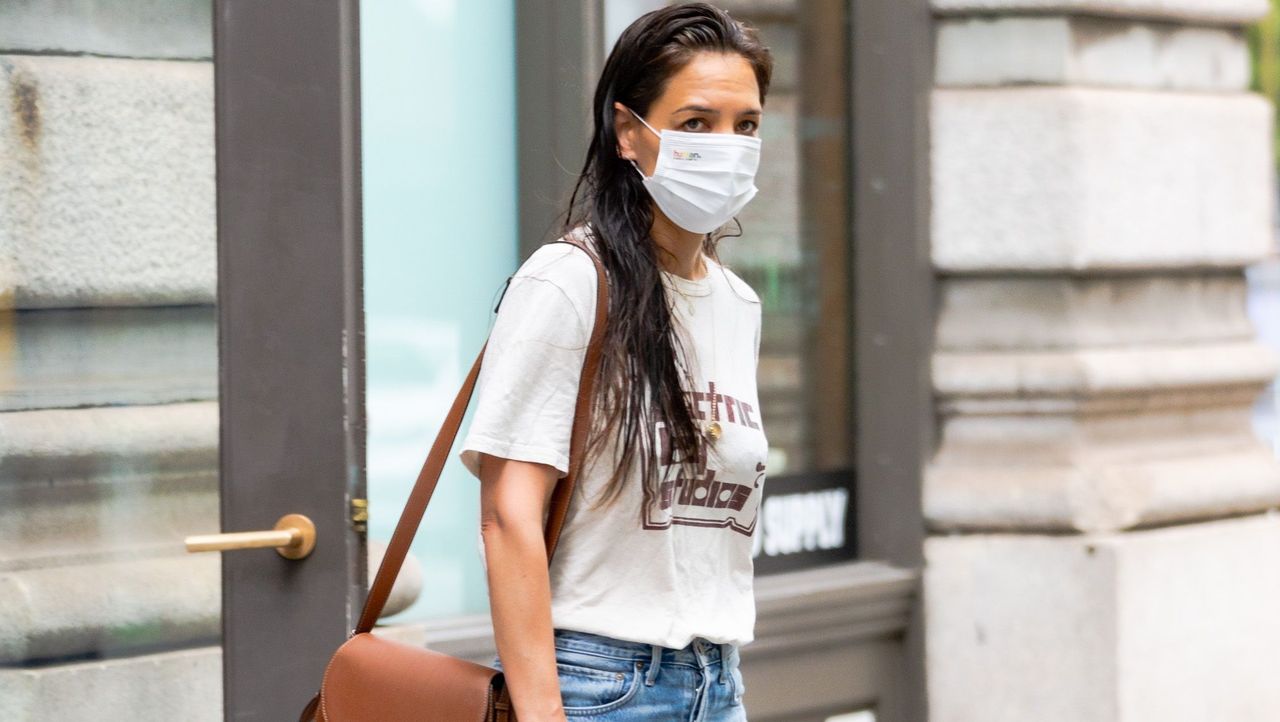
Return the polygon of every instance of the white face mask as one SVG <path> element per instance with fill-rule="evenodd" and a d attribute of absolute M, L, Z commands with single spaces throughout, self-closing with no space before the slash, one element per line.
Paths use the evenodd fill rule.
<path fill-rule="evenodd" d="M 634 111 L 627 109 L 659 138 L 660 142 L 653 176 L 646 176 L 633 159 L 632 164 L 640 174 L 644 185 L 662 211 L 677 225 L 691 232 L 708 233 L 727 223 L 754 197 L 758 190 L 753 181 L 758 167 L 761 141 L 758 137 L 735 134 L 687 132 L 664 129 L 659 133 Z"/>

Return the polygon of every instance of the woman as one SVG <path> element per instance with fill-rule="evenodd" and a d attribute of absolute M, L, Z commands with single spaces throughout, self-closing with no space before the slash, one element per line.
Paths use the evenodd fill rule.
<path fill-rule="evenodd" d="M 638 19 L 622 34 L 605 65 L 594 96 L 595 131 L 566 215 L 565 232 L 583 240 L 607 269 L 609 312 L 587 453 L 548 573 L 542 534 L 551 491 L 567 471 L 570 433 L 582 362 L 594 322 L 596 269 L 585 249 L 564 242 L 541 246 L 513 276 L 502 298 L 478 379 L 476 407 L 460 458 L 482 482 L 481 553 L 486 565 L 497 654 L 520 722 L 582 718 L 605 720 L 746 720 L 738 648 L 753 639 L 752 544 L 767 452 L 756 390 L 761 315 L 758 295 L 717 260 L 716 246 L 725 226 L 753 195 L 760 143 L 757 133 L 773 62 L 754 30 L 708 4 L 694 3 L 659 9 Z"/>

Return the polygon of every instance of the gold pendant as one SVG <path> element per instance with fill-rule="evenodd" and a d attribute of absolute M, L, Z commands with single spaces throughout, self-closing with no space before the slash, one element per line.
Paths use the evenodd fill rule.
<path fill-rule="evenodd" d="M 718 440 L 722 434 L 722 430 L 718 421 L 713 420 L 705 425 L 705 433 L 708 438 L 713 441 Z"/>

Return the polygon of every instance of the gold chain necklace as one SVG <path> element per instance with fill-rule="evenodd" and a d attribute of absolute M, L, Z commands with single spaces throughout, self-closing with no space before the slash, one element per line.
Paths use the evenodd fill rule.
<path fill-rule="evenodd" d="M 718 343 L 715 335 L 716 331 L 716 318 L 715 303 L 713 299 L 710 303 L 711 309 L 711 329 L 710 342 L 712 349 L 711 369 L 705 374 L 708 385 L 708 391 L 707 398 L 711 407 L 711 419 L 701 419 L 699 425 L 704 436 L 708 441 L 713 443 L 722 436 L 722 429 L 719 419 L 719 399 L 716 392 L 715 382 L 710 379 L 717 369 Z M 680 281 L 673 279 L 670 285 L 684 300 L 690 317 L 694 316 L 696 312 L 692 297 L 680 288 Z M 704 272 L 703 277 L 709 286 L 711 270 L 707 264 L 705 256 L 700 255 Z"/>
<path fill-rule="evenodd" d="M 688 311 L 691 316 L 695 315 L 695 308 L 691 297 L 680 288 L 680 281 L 674 279 L 682 279 L 676 274 L 672 273 L 673 279 L 669 285 L 674 290 L 685 300 L 685 304 Z M 704 279 L 708 276 L 710 272 L 705 263 L 705 259 L 699 259 L 703 261 L 702 265 L 704 270 Z"/>
<path fill-rule="evenodd" d="M 713 374 L 718 373 L 717 354 L 718 340 L 716 336 L 716 307 L 715 299 L 711 298 L 708 303 L 711 307 L 711 326 L 710 343 L 712 347 L 712 361 L 711 368 L 706 375 L 709 387 L 708 396 L 712 411 L 712 419 L 708 423 L 704 418 L 704 435 L 713 443 L 721 437 L 722 429 L 719 420 L 719 397 L 717 396 L 715 382 L 711 380 Z M 711 272 L 708 268 L 708 277 Z"/>

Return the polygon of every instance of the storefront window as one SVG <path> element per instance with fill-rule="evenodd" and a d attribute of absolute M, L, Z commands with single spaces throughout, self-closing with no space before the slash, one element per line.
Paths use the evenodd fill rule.
<path fill-rule="evenodd" d="M 487 334 L 497 293 L 517 262 L 513 4 L 495 1 L 381 0 L 361 3 L 361 68 L 367 370 L 369 537 L 371 544 L 389 540 L 430 446 L 456 392 Z M 478 482 L 453 457 L 446 466 L 410 552 L 420 562 L 429 583 L 413 606 L 387 619 L 394 622 L 486 611 L 487 589 L 476 543 L 479 512 Z"/>

